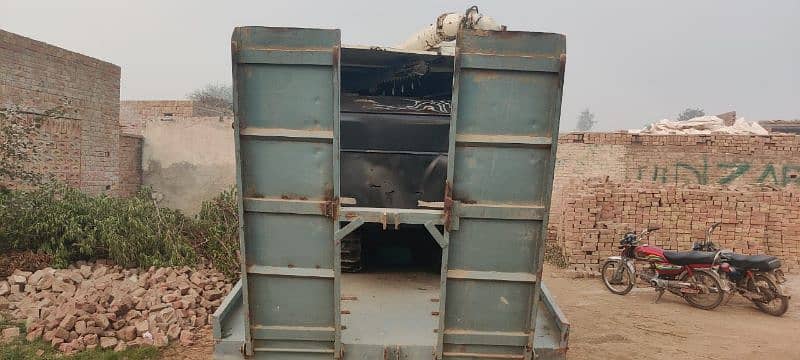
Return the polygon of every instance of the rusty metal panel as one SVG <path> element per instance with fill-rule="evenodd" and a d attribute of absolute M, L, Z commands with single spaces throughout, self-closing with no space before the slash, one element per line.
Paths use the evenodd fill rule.
<path fill-rule="evenodd" d="M 257 358 L 282 359 L 335 359 L 341 355 L 339 301 L 339 248 L 333 238 L 339 226 L 337 214 L 339 191 L 338 139 L 339 123 L 339 59 L 340 35 L 338 30 L 245 27 L 235 29 L 232 39 L 237 175 L 240 197 L 240 217 L 242 221 L 240 232 L 243 266 L 241 285 L 245 354 Z"/>
<path fill-rule="evenodd" d="M 449 197 L 445 199 L 445 208 L 452 212 L 446 227 L 450 231 L 444 234 L 449 244 L 443 263 L 441 321 L 436 355 L 446 359 L 489 358 L 531 359 L 533 354 L 542 264 L 541 260 L 551 191 L 559 121 L 566 45 L 564 35 L 541 33 L 464 30 L 458 35 L 456 52 L 448 171 Z"/>

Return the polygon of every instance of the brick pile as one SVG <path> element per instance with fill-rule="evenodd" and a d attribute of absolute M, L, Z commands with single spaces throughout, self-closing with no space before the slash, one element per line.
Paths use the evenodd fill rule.
<path fill-rule="evenodd" d="M 558 193 L 562 206 L 549 224 L 548 241 L 562 248 L 570 268 L 583 271 L 596 271 L 606 257 L 618 254 L 617 245 L 624 233 L 633 230 L 640 231 L 650 225 L 658 225 L 662 229 L 653 233 L 647 242 L 669 250 L 690 250 L 694 241 L 702 240 L 709 225 L 715 222 L 723 222 L 711 239 L 723 248 L 746 254 L 768 254 L 781 257 L 786 268 L 797 268 L 800 263 L 800 190 L 793 188 L 778 188 L 767 186 L 673 185 L 655 184 L 635 181 L 617 182 L 606 179 L 590 179 L 585 181 L 571 183 Z"/>
<path fill-rule="evenodd" d="M 182 345 L 192 345 L 199 329 L 210 328 L 211 316 L 231 287 L 222 274 L 210 269 L 171 268 L 125 269 L 99 262 L 95 263 L 79 263 L 67 269 L 42 269 L 35 272 L 15 271 L 6 281 L 0 282 L 0 310 L 7 310 L 14 319 L 24 320 L 29 341 L 41 338 L 65 353 L 73 353 L 87 349 L 99 348 L 120 351 L 132 346 L 147 345 L 162 347 L 175 340 Z M 4 329 L 4 339 L 12 338 L 20 334 L 6 334 Z"/>

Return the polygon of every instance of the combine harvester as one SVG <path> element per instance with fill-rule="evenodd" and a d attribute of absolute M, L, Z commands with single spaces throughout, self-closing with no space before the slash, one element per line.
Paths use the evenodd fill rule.
<path fill-rule="evenodd" d="M 411 359 L 565 359 L 569 325 L 541 281 L 543 252 L 553 176 L 565 63 L 565 36 L 557 34 L 508 31 L 472 7 L 462 14 L 448 13 L 396 48 L 341 47 L 339 30 L 255 27 L 235 28 L 232 39 L 237 175 L 240 198 L 242 277 L 213 317 L 216 359 Z"/>

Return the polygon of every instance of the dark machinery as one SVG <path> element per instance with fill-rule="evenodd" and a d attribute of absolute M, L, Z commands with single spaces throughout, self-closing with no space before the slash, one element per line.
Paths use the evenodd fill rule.
<path fill-rule="evenodd" d="M 355 199 L 357 206 L 388 208 L 417 208 L 421 202 L 437 202 L 443 199 L 446 174 L 453 64 L 451 56 L 433 54 L 429 52 L 406 52 L 376 48 L 343 48 L 342 53 L 341 143 L 341 191 L 343 196 Z M 382 265 L 408 265 L 438 268 L 439 247 L 431 241 L 425 241 L 426 232 L 422 227 L 405 226 L 392 233 L 382 232 L 379 226 L 371 225 L 353 232 L 342 240 L 342 271 L 357 272 L 363 270 L 369 257 Z"/>

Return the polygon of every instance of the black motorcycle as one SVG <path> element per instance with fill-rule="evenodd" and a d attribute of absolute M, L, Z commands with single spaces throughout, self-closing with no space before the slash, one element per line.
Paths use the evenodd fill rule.
<path fill-rule="evenodd" d="M 782 263 L 777 257 L 766 255 L 741 255 L 728 250 L 721 250 L 720 255 L 720 264 L 718 271 L 721 278 L 728 283 L 728 288 L 732 289 L 728 302 L 735 292 L 737 292 L 755 304 L 757 308 L 766 313 L 775 316 L 782 316 L 788 309 L 788 304 L 790 297 L 783 288 L 782 284 L 786 282 L 785 276 L 780 269 Z M 702 251 L 718 251 L 717 247 L 711 240 L 711 234 L 721 223 L 713 223 L 707 231 L 705 240 L 694 244 L 693 250 Z"/>

